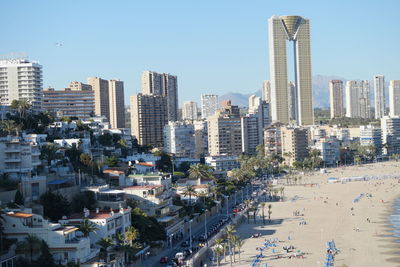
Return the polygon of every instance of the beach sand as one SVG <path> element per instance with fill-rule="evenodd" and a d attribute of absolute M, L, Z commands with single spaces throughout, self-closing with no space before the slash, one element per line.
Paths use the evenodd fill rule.
<path fill-rule="evenodd" d="M 327 177 L 333 177 L 340 178 L 344 177 L 363 176 L 400 175 L 400 162 L 386 162 L 355 166 L 343 167 L 332 169 L 327 169 L 326 175 L 316 172 L 303 176 L 301 183 L 306 185 L 295 185 L 285 186 L 285 191 L 286 202 L 272 202 L 272 208 L 271 223 L 262 224 L 261 211 L 259 212 L 256 225 L 251 218 L 249 225 L 245 222 L 237 228 L 237 234 L 246 240 L 242 249 L 240 264 L 238 254 L 234 266 L 250 266 L 258 252 L 255 248 L 263 246 L 264 240 L 277 238 L 282 241 L 277 244 L 274 255 L 271 248 L 264 250 L 260 266 L 267 262 L 269 266 L 323 266 L 327 254 L 326 243 L 333 239 L 340 252 L 335 258 L 334 266 L 361 266 L 400 266 L 400 243 L 396 243 L 397 238 L 392 237 L 393 229 L 388 219 L 393 210 L 394 200 L 400 196 L 400 183 L 395 179 L 360 181 L 341 183 L 327 183 Z M 287 253 L 282 246 L 295 246 L 295 252 L 300 251 L 306 253 L 303 258 L 287 258 L 294 253 Z M 229 256 L 226 263 L 224 258 L 221 262 L 221 266 L 230 266 Z M 364 196 L 357 203 L 353 203 L 354 199 L 364 192 Z M 251 234 L 262 233 L 260 238 L 251 238 Z M 302 216 L 294 216 L 293 211 L 299 211 Z M 298 200 L 290 201 L 294 196 L 298 196 Z M 300 221 L 305 221 L 307 225 L 299 225 Z M 285 258 L 276 259 L 276 255 L 281 255 Z M 266 204 L 265 211 L 266 219 L 268 213 Z M 317 184 L 311 188 L 310 183 Z M 371 193 L 372 197 L 365 195 Z"/>

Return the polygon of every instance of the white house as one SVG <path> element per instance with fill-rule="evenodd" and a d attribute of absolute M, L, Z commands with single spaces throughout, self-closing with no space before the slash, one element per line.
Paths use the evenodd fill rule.
<path fill-rule="evenodd" d="M 52 223 L 44 219 L 41 215 L 33 214 L 31 209 L 25 209 L 23 210 L 6 210 L 3 218 L 5 219 L 4 226 L 4 232 L 7 238 L 22 241 L 29 235 L 33 235 L 45 241 L 48 245 L 51 253 L 56 262 L 64 265 L 68 262 L 83 263 L 88 261 L 97 255 L 100 249 L 92 249 L 90 245 L 90 239 L 77 235 L 78 228 L 71 226 L 64 226 L 58 223 Z"/>
<path fill-rule="evenodd" d="M 102 210 L 98 209 L 90 211 L 91 210 L 86 209 L 82 212 L 73 214 L 62 218 L 59 223 L 63 225 L 75 226 L 79 226 L 83 220 L 87 219 L 88 220 L 96 225 L 97 229 L 95 232 L 90 233 L 89 237 L 92 244 L 96 244 L 99 239 L 104 238 L 110 238 L 115 239 L 118 233 L 125 233 L 126 229 L 131 225 L 131 208 L 129 207 L 125 209 L 123 208 L 118 209 Z"/>

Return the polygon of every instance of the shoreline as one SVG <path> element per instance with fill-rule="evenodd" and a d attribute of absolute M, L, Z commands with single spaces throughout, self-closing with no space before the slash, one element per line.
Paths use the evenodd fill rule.
<path fill-rule="evenodd" d="M 335 258 L 335 266 L 400 266 L 400 238 L 393 236 L 395 228 L 390 221 L 391 215 L 396 214 L 396 202 L 400 197 L 400 183 L 398 178 L 391 178 L 341 183 L 328 183 L 327 178 L 332 177 L 341 178 L 359 176 L 381 176 L 400 175 L 400 162 L 385 162 L 366 165 L 327 169 L 329 173 L 323 174 L 315 172 L 303 176 L 303 182 L 307 184 L 315 183 L 314 187 L 302 185 L 285 186 L 285 202 L 266 202 L 272 205 L 272 224 L 262 224 L 261 211 L 259 213 L 256 224 L 245 222 L 238 227 L 237 232 L 245 241 L 241 255 L 241 263 L 235 262 L 235 266 L 249 266 L 259 252 L 254 249 L 263 245 L 265 239 L 272 239 L 276 238 L 280 240 L 273 254 L 272 249 L 266 249 L 261 260 L 261 267 L 265 262 L 270 266 L 323 266 L 326 255 L 326 242 L 334 240 L 337 248 L 341 251 Z M 283 251 L 282 246 L 296 246 L 295 253 L 305 253 L 304 259 L 296 258 L 287 258 L 292 255 Z M 251 235 L 258 232 L 262 233 L 262 238 L 251 238 Z M 293 211 L 299 211 L 305 216 L 294 216 Z M 221 266 L 230 265 L 229 258 L 227 264 L 222 259 Z M 354 199 L 363 194 L 358 202 L 354 202 Z M 291 201 L 294 196 L 298 196 L 297 200 Z M 277 254 L 285 257 L 277 259 Z M 399 222 L 399 236 L 400 234 L 400 220 Z"/>

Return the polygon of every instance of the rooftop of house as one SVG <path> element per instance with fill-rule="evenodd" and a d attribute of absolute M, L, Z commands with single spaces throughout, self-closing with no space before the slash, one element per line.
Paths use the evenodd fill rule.
<path fill-rule="evenodd" d="M 72 214 L 69 216 L 67 216 L 67 220 L 80 219 L 105 219 L 110 218 L 113 216 L 111 213 L 111 210 L 99 210 L 98 212 L 95 210 L 93 210 L 89 212 L 88 216 L 85 217 L 85 213 L 83 212 L 76 213 Z M 120 210 L 119 209 L 116 209 L 112 210 L 114 214 L 118 214 Z M 124 212 L 131 210 L 129 209 L 123 209 Z"/>
<path fill-rule="evenodd" d="M 154 189 L 164 187 L 161 185 L 138 185 L 136 186 L 132 186 L 122 187 L 122 189 L 138 190 L 149 189 Z"/>
<path fill-rule="evenodd" d="M 33 216 L 33 214 L 21 212 L 14 212 L 13 211 L 5 213 L 7 214 L 7 216 L 19 218 L 29 218 Z"/>

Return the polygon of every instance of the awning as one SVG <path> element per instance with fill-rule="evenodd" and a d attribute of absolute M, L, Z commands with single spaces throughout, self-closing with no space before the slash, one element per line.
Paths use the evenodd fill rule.
<path fill-rule="evenodd" d="M 68 180 L 64 179 L 56 179 L 58 180 L 53 180 L 46 183 L 49 185 L 56 185 L 63 184 L 68 182 Z"/>

